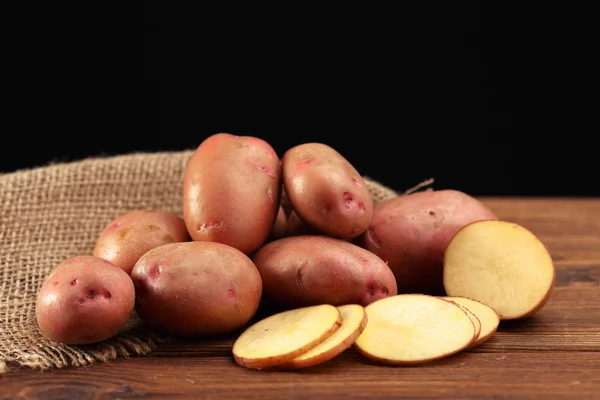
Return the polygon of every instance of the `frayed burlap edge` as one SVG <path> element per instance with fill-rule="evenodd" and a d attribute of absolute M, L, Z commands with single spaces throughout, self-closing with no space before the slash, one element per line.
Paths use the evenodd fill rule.
<path fill-rule="evenodd" d="M 134 314 L 125 329 L 117 336 L 101 343 L 83 346 L 69 346 L 49 340 L 39 331 L 35 318 L 35 304 L 37 292 L 45 277 L 55 265 L 68 257 L 91 253 L 95 239 L 106 223 L 121 214 L 138 209 L 159 208 L 182 215 L 181 197 L 184 168 L 193 150 L 130 154 L 89 158 L 77 161 L 58 163 L 0 175 L 0 216 L 2 223 L 0 227 L 0 375 L 24 367 L 41 370 L 71 366 L 80 367 L 127 357 L 148 355 L 160 344 L 169 342 L 175 339 L 148 330 Z M 401 194 L 366 175 L 365 180 L 375 205 L 400 195 L 423 188 L 433 181 L 426 181 Z"/>
<path fill-rule="evenodd" d="M 16 371 L 22 368 L 41 370 L 58 369 L 70 366 L 75 367 L 88 366 L 97 362 L 106 362 L 121 358 L 127 358 L 133 356 L 142 356 L 150 354 L 159 344 L 168 343 L 172 338 L 156 334 L 143 327 L 137 317 L 132 317 L 124 331 L 115 337 L 101 343 L 93 345 L 68 346 L 45 338 L 38 337 L 38 342 L 33 344 L 27 351 L 16 352 L 0 362 L 0 374 Z"/>

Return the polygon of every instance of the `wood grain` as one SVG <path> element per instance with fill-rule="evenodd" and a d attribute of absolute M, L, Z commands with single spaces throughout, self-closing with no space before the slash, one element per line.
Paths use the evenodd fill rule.
<path fill-rule="evenodd" d="M 231 346 L 236 335 L 204 340 L 182 340 L 162 345 L 151 356 L 125 359 L 78 369 L 70 368 L 42 372 L 23 369 L 0 376 L 0 399 L 128 399 L 132 398 L 173 399 L 370 399 L 378 398 L 411 399 L 600 399 L 600 199 L 483 198 L 484 202 L 502 218 L 521 224 L 536 234 L 548 246 L 557 267 L 556 286 L 547 305 L 533 317 L 518 321 L 503 321 L 493 337 L 481 345 L 442 360 L 412 367 L 384 366 L 369 361 L 351 349 L 323 365 L 299 371 L 249 370 L 236 366 L 231 356 Z"/>
<path fill-rule="evenodd" d="M 576 353 L 548 351 L 537 354 L 514 352 L 506 354 L 464 352 L 450 358 L 417 367 L 389 367 L 368 363 L 354 351 L 348 351 L 326 364 L 308 370 L 290 371 L 257 371 L 237 367 L 228 357 L 181 357 L 174 359 L 148 357 L 136 360 L 119 360 L 106 365 L 34 374 L 21 374 L 19 378 L 9 378 L 8 389 L 15 399 L 49 398 L 50 393 L 64 399 L 111 398 L 186 398 L 251 399 L 280 398 L 306 399 L 403 398 L 435 397 L 444 398 L 532 398 L 545 399 L 577 394 L 579 399 L 592 397 L 600 384 L 600 353 L 587 354 L 584 360 Z"/>

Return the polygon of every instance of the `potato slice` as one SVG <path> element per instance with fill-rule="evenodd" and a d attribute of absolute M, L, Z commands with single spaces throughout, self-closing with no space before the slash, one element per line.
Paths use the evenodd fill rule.
<path fill-rule="evenodd" d="M 265 318 L 248 327 L 235 341 L 232 350 L 235 362 L 240 366 L 257 369 L 270 367 L 290 361 L 299 355 L 306 352 L 322 342 L 336 331 L 342 324 L 341 314 L 337 307 L 327 304 L 322 304 L 283 311 Z"/>
<path fill-rule="evenodd" d="M 467 348 L 468 348 L 472 347 L 478 338 L 480 334 L 481 330 L 481 322 L 477 316 L 470 310 L 462 304 L 459 303 L 461 302 L 453 301 L 455 298 L 443 296 L 444 297 L 440 297 L 445 300 L 452 301 L 460 307 L 465 311 L 471 320 L 474 326 L 475 330 L 475 335 L 472 342 Z"/>
<path fill-rule="evenodd" d="M 376 301 L 365 307 L 368 322 L 363 332 L 355 341 L 355 347 L 360 353 L 369 358 L 381 362 L 391 364 L 418 364 L 446 357 L 465 349 L 473 340 L 475 336 L 475 326 L 465 311 L 457 304 L 434 296 L 423 294 L 401 294 Z"/>
<path fill-rule="evenodd" d="M 444 296 L 445 299 L 452 301 L 464 307 L 474 314 L 480 322 L 480 331 L 475 341 L 468 347 L 474 347 L 488 340 L 496 331 L 499 325 L 500 321 L 499 317 L 495 311 L 490 307 L 478 301 L 462 297 L 458 297 Z"/>
<path fill-rule="evenodd" d="M 279 367 L 284 368 L 301 368 L 314 366 L 330 360 L 352 346 L 358 336 L 363 332 L 368 320 L 364 307 L 359 304 L 350 304 L 338 306 L 342 319 L 342 323 L 341 327 L 324 341 L 311 349 Z"/>
<path fill-rule="evenodd" d="M 551 257 L 545 245 L 531 232 L 518 224 L 497 220 L 486 220 L 471 223 L 460 229 L 450 241 L 445 251 L 443 276 L 446 295 L 465 297 L 476 300 L 493 308 L 501 320 L 518 319 L 533 315 L 545 305 L 549 298 L 555 283 L 555 268 Z"/>

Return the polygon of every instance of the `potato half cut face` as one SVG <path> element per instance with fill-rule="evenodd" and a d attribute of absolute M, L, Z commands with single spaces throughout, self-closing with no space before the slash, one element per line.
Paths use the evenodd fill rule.
<path fill-rule="evenodd" d="M 545 305 L 554 286 L 555 270 L 551 256 L 545 246 L 532 232 L 517 224 L 505 221 L 488 220 L 475 222 L 465 226 L 454 235 L 446 249 L 444 259 L 443 281 L 447 295 L 465 297 L 476 300 L 493 308 L 502 320 L 517 319 L 533 315 Z"/>

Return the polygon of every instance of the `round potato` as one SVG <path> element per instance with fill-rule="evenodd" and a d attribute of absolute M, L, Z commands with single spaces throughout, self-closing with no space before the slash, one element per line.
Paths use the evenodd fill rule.
<path fill-rule="evenodd" d="M 243 326 L 254 316 L 260 303 L 262 292 L 262 284 L 259 272 L 249 257 L 233 247 L 220 243 L 204 241 L 187 242 L 167 244 L 151 250 L 142 256 L 135 265 L 131 274 L 136 290 L 136 310 L 141 319 L 149 326 L 173 334 L 203 336 L 229 333 Z"/>
<path fill-rule="evenodd" d="M 36 319 L 41 332 L 48 337 L 59 342 L 72 345 L 96 343 L 113 337 L 126 325 L 134 308 L 135 295 L 132 280 L 126 272 L 103 259 L 92 256 L 75 256 L 64 261 L 53 269 L 42 285 L 38 293 L 36 304 Z"/>
<path fill-rule="evenodd" d="M 453 190 L 418 192 L 393 198 L 380 204 L 374 209 L 372 221 L 368 229 L 354 243 L 374 253 L 388 263 L 396 278 L 399 293 L 419 293 L 435 295 L 445 295 L 443 283 L 443 259 L 445 250 L 452 236 L 461 228 L 472 221 L 497 218 L 495 214 L 477 199 L 462 192 Z"/>
<path fill-rule="evenodd" d="M 182 242 L 190 240 L 184 221 L 181 217 L 169 212 L 160 210 L 138 210 L 120 216 L 109 223 L 100 234 L 92 254 L 108 261 L 129 273 L 139 258 L 149 250 L 160 245 L 175 242 Z"/>
<path fill-rule="evenodd" d="M 372 253 L 344 240 L 320 235 L 302 235 L 283 238 L 265 245 L 253 256 L 253 260 L 260 273 L 263 283 L 263 292 L 266 299 L 284 308 L 289 308 L 322 304 L 340 305 L 349 304 L 360 304 L 364 306 L 376 300 L 397 294 L 397 290 L 394 275 L 384 261 Z"/>
<path fill-rule="evenodd" d="M 209 241 L 222 243 L 232 246 L 246 254 L 251 254 L 269 238 L 279 210 L 282 186 L 281 167 L 280 161 L 276 153 L 268 143 L 259 138 L 248 136 L 236 136 L 225 133 L 218 133 L 207 138 L 198 147 L 186 165 L 183 181 L 183 213 L 187 229 L 194 241 Z"/>
<path fill-rule="evenodd" d="M 285 152 L 282 158 L 282 166 L 283 182 L 291 207 L 303 221 L 326 235 L 342 239 L 347 239 L 356 237 L 367 229 L 372 218 L 373 203 L 365 181 L 352 164 L 338 152 L 326 144 L 318 143 L 306 143 L 292 147 Z"/>

